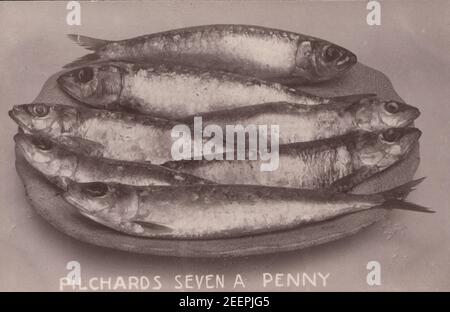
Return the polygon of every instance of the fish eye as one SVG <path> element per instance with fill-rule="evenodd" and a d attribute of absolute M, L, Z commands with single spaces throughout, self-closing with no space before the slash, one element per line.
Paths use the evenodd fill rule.
<path fill-rule="evenodd" d="M 51 150 L 53 146 L 53 144 L 48 140 L 43 139 L 39 137 L 35 137 L 35 135 L 32 139 L 32 143 L 38 148 L 41 150 L 46 151 Z"/>
<path fill-rule="evenodd" d="M 399 107 L 398 103 L 394 102 L 390 101 L 392 102 L 386 102 L 384 105 L 385 110 L 390 113 L 393 114 L 397 113 L 399 111 Z"/>
<path fill-rule="evenodd" d="M 397 141 L 400 138 L 401 134 L 401 133 L 393 129 L 389 129 L 387 130 L 381 134 L 381 136 L 382 140 L 383 140 L 390 143 Z"/>
<path fill-rule="evenodd" d="M 94 183 L 89 183 L 83 187 L 82 191 L 86 194 L 92 197 L 101 197 L 105 195 L 108 191 L 108 186 L 104 183 L 96 182 L 92 182 Z"/>
<path fill-rule="evenodd" d="M 330 46 L 325 50 L 325 54 L 324 57 L 327 62 L 330 62 L 335 60 L 339 58 L 341 54 L 339 51 L 339 50 L 332 46 Z"/>
<path fill-rule="evenodd" d="M 88 67 L 80 69 L 76 72 L 75 73 L 75 79 L 77 82 L 86 83 L 92 80 L 94 76 L 94 72 L 92 68 Z"/>
<path fill-rule="evenodd" d="M 43 104 L 38 104 L 30 106 L 28 111 L 34 116 L 38 117 L 42 117 L 46 116 L 49 112 L 49 107 Z"/>

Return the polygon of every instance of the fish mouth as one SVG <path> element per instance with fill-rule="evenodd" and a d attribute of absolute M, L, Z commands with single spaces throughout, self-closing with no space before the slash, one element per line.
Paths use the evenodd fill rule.
<path fill-rule="evenodd" d="M 414 143 L 418 142 L 418 141 L 422 135 L 422 131 L 416 128 L 413 128 L 416 130 L 412 133 L 411 134 L 411 141 Z"/>
<path fill-rule="evenodd" d="M 419 140 L 422 135 L 422 131 L 416 128 L 405 128 L 405 132 L 406 130 L 407 132 L 404 137 L 403 140 L 405 140 L 405 152 L 403 156 L 404 157 L 406 157 L 411 151 L 417 145 Z"/>
<path fill-rule="evenodd" d="M 409 123 L 410 124 L 421 115 L 421 113 L 419 109 L 414 107 L 410 114 L 409 118 L 411 119 Z"/>
<path fill-rule="evenodd" d="M 413 106 L 410 110 L 405 113 L 405 120 L 402 122 L 401 122 L 399 126 L 402 127 L 411 127 L 413 123 L 421 114 L 420 110 L 414 107 Z"/>
<path fill-rule="evenodd" d="M 11 119 L 18 124 L 22 123 L 21 122 L 16 116 L 14 112 L 14 107 L 13 109 L 8 111 L 8 114 Z"/>
<path fill-rule="evenodd" d="M 24 129 L 28 131 L 31 131 L 31 128 L 19 117 L 20 115 L 18 114 L 22 113 L 22 111 L 19 107 L 15 106 L 14 105 L 13 109 L 8 111 L 8 114 L 11 119 L 17 124 L 18 124 L 20 128 Z"/>

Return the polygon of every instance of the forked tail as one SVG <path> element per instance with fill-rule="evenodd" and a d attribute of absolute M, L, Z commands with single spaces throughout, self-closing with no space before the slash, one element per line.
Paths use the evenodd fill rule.
<path fill-rule="evenodd" d="M 77 67 L 89 63 L 100 60 L 101 56 L 96 52 L 107 44 L 111 42 L 111 41 L 93 38 L 91 37 L 73 34 L 69 34 L 68 37 L 79 45 L 89 50 L 95 51 L 94 53 L 88 54 L 81 57 L 70 63 L 65 65 L 64 68 Z"/>
<path fill-rule="evenodd" d="M 436 212 L 426 207 L 425 207 L 412 203 L 403 200 L 411 191 L 415 190 L 415 186 L 421 183 L 425 178 L 425 177 L 419 179 L 408 182 L 402 185 L 386 191 L 378 193 L 385 198 L 385 202 L 379 206 L 380 208 L 408 210 L 413 211 L 431 213 Z"/>

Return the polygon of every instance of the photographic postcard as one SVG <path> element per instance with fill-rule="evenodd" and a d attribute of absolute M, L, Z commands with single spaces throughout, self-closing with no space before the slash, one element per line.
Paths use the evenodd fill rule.
<path fill-rule="evenodd" d="M 1 291 L 166 291 L 254 291 L 258 292 L 355 291 L 450 291 L 449 162 L 449 33 L 450 2 L 435 1 L 116 1 L 0 2 L 0 56 L 2 108 L 1 158 L 0 285 Z M 267 297 L 238 303 L 247 307 L 269 305 Z M 191 303 L 203 307 L 211 304 L 207 301 Z M 190 306 L 188 298 L 179 306 Z"/>

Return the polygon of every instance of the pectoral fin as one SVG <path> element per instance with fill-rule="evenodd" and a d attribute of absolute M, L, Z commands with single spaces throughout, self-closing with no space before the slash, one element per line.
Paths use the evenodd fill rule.
<path fill-rule="evenodd" d="M 84 139 L 79 137 L 65 136 L 61 136 L 56 140 L 71 149 L 82 153 L 87 155 L 99 157 L 103 155 L 103 152 L 105 148 L 101 143 L 90 140 Z"/>
<path fill-rule="evenodd" d="M 110 215 L 102 213 L 98 213 L 92 214 L 86 211 L 80 210 L 78 211 L 87 218 L 107 227 L 126 234 L 137 236 L 155 237 L 156 236 L 172 232 L 172 229 L 166 226 L 154 223 L 138 221 L 125 221 L 114 217 L 114 215 Z"/>
<path fill-rule="evenodd" d="M 361 183 L 380 171 L 375 167 L 364 167 L 359 169 L 352 173 L 334 182 L 325 189 L 325 191 L 330 192 L 347 192 L 354 188 L 357 185 Z"/>
<path fill-rule="evenodd" d="M 161 234 L 166 234 L 170 233 L 174 230 L 173 229 L 165 225 L 150 222 L 142 221 L 134 221 L 133 223 L 139 226 L 143 229 L 143 234 L 140 235 L 149 236 L 155 236 Z"/>

